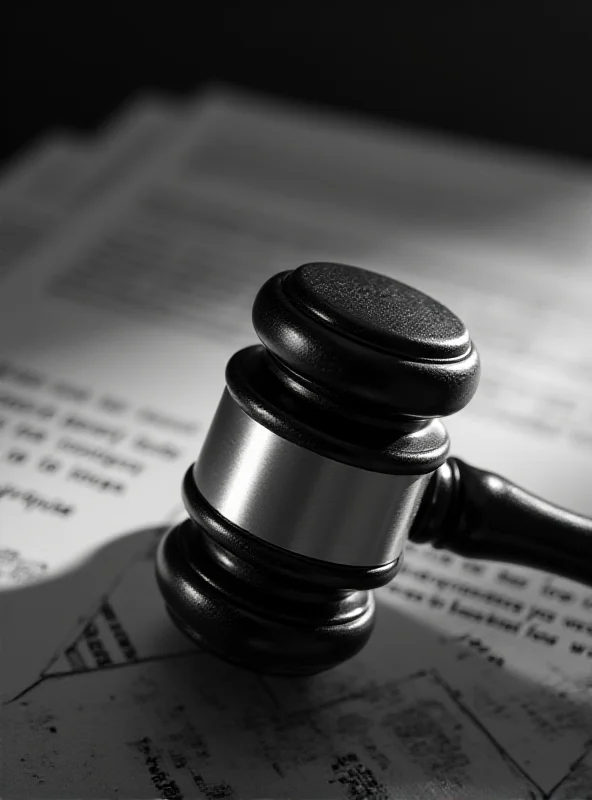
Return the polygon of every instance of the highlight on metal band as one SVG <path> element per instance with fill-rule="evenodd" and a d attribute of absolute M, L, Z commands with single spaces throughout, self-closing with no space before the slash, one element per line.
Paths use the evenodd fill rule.
<path fill-rule="evenodd" d="M 298 554 L 333 563 L 354 566 L 376 566 L 391 562 L 400 555 L 430 475 L 397 475 L 373 472 L 339 462 L 305 449 L 279 436 L 251 418 L 225 390 L 194 470 L 195 485 L 212 507 L 232 523 L 269 543 Z"/>

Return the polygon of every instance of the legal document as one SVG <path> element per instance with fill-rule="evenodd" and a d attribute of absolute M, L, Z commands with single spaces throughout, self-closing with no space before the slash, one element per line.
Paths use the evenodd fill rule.
<path fill-rule="evenodd" d="M 255 342 L 249 310 L 259 287 L 268 276 L 313 260 L 342 262 L 381 271 L 437 297 L 465 321 L 482 356 L 483 376 L 477 396 L 462 413 L 446 421 L 455 454 L 575 511 L 592 515 L 592 369 L 590 308 L 592 300 L 592 174 L 568 165 L 343 118 L 215 88 L 179 109 L 155 102 L 128 108 L 126 125 L 110 129 L 112 156 L 93 160 L 90 143 L 56 139 L 30 164 L 23 162 L 0 185 L 0 205 L 10 213 L 6 230 L 43 231 L 13 235 L 0 286 L 0 584 L 4 745 L 2 788 L 4 797 L 321 798 L 584 798 L 592 796 L 592 589 L 530 569 L 463 559 L 428 547 L 408 546 L 402 572 L 378 593 L 378 625 L 365 651 L 334 670 L 305 680 L 260 676 L 229 666 L 193 645 L 170 623 L 154 580 L 153 551 L 164 529 L 183 517 L 179 491 L 184 472 L 196 456 L 223 389 L 225 363 L 237 349 Z M 125 145 L 126 136 L 147 146 Z"/>

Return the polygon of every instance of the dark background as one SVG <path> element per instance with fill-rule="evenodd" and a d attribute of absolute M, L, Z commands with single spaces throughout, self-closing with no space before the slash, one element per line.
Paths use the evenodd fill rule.
<path fill-rule="evenodd" d="M 138 89 L 161 89 L 181 96 L 214 79 L 418 126 L 452 131 L 458 134 L 587 159 L 592 158 L 592 9 L 591 0 L 501 4 L 493 0 L 422 2 L 297 3 L 289 1 L 239 3 L 111 2 L 93 3 L 21 2 L 2 10 L 0 158 L 5 158 L 50 126 L 66 126 L 90 131 Z"/>

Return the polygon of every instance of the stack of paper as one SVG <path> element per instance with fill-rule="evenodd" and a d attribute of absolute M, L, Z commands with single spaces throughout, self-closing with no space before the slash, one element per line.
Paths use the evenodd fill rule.
<path fill-rule="evenodd" d="M 436 296 L 466 321 L 484 360 L 482 387 L 470 407 L 448 422 L 454 453 L 571 509 L 592 515 L 592 174 L 568 166 L 361 123 L 214 89 L 181 107 L 151 98 L 135 102 L 93 141 L 56 133 L 7 168 L 0 182 L 0 552 L 3 718 L 2 789 L 7 797 L 404 798 L 584 798 L 592 796 L 592 590 L 529 569 L 467 561 L 429 548 L 409 547 L 403 572 L 379 594 L 378 626 L 365 652 L 341 667 L 312 679 L 283 680 L 252 675 L 199 651 L 168 622 L 153 576 L 152 553 L 163 526 L 181 518 L 180 485 L 185 468 L 194 460 L 224 385 L 224 364 L 235 350 L 256 340 L 249 321 L 251 301 L 266 276 L 312 260 L 340 261 L 385 272 Z"/>

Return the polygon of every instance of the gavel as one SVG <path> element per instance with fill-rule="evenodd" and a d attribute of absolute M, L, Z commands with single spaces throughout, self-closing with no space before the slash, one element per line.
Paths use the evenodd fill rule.
<path fill-rule="evenodd" d="M 353 266 L 331 263 L 310 263 L 272 277 L 260 288 L 253 305 L 253 325 L 261 343 L 236 352 L 227 363 L 225 390 L 198 458 L 186 473 L 182 491 L 188 518 L 162 536 L 156 556 L 156 577 L 170 616 L 181 630 L 208 651 L 251 670 L 278 675 L 309 675 L 331 668 L 359 652 L 370 636 L 375 618 L 373 590 L 394 579 L 401 566 L 406 539 L 472 558 L 511 562 L 543 569 L 592 585 L 592 520 L 550 504 L 495 474 L 485 472 L 449 455 L 449 438 L 441 418 L 461 410 L 476 392 L 480 371 L 479 356 L 465 325 L 451 310 L 422 292 L 389 277 Z"/>

